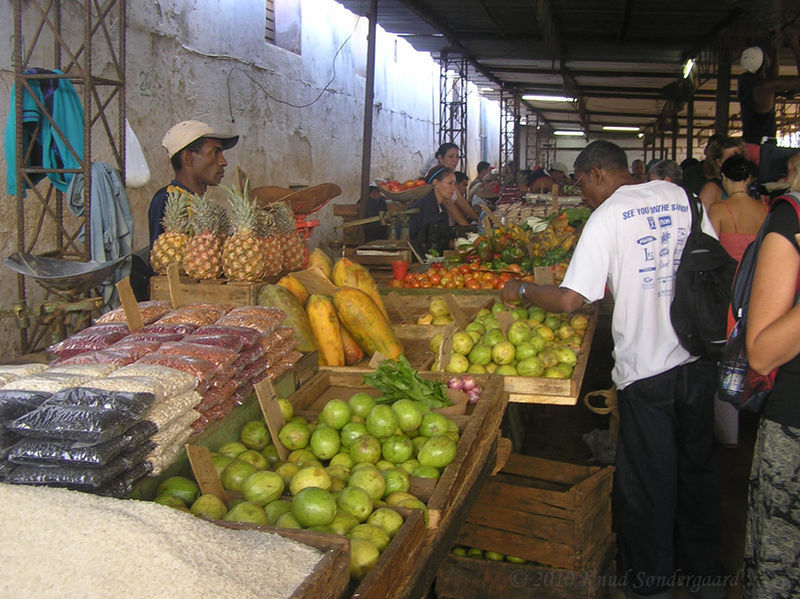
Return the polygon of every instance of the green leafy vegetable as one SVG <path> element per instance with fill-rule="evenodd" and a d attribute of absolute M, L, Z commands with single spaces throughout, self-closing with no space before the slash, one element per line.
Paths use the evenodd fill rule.
<path fill-rule="evenodd" d="M 451 404 L 450 400 L 446 393 L 446 385 L 440 381 L 431 381 L 421 378 L 417 371 L 413 369 L 408 361 L 403 355 L 397 361 L 389 359 L 383 360 L 374 372 L 364 375 L 364 382 L 381 391 L 383 395 L 375 400 L 379 403 L 389 403 L 405 398 L 419 401 L 432 409 L 444 407 Z"/>

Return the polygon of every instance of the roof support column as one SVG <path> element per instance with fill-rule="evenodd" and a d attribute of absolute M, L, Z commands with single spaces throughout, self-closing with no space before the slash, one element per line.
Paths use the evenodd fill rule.
<path fill-rule="evenodd" d="M 730 59 L 727 52 L 721 51 L 718 57 L 717 87 L 715 111 L 716 115 L 714 133 L 722 135 L 727 135 L 728 131 L 729 107 L 731 68 Z"/>
<path fill-rule="evenodd" d="M 375 64 L 376 42 L 376 31 L 378 4 L 377 0 L 371 0 L 368 14 L 367 61 L 365 84 L 364 119 L 363 124 L 362 147 L 361 192 L 359 206 L 359 214 L 363 219 L 369 193 L 371 162 L 371 153 L 373 128 Z"/>
<path fill-rule="evenodd" d="M 687 101 L 687 124 L 686 139 L 687 153 L 686 158 L 691 158 L 693 154 L 693 143 L 694 111 L 694 100 L 691 96 Z"/>

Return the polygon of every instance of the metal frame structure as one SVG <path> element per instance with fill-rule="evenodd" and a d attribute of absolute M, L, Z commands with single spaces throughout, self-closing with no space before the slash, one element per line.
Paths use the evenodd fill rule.
<path fill-rule="evenodd" d="M 91 162 L 94 143 L 101 141 L 108 146 L 115 165 L 124 175 L 125 139 L 126 0 L 88 0 L 75 6 L 66 17 L 72 21 L 72 28 L 68 32 L 61 2 L 50 0 L 14 0 L 14 58 L 16 149 L 17 248 L 19 252 L 42 254 L 57 258 L 84 261 L 91 260 L 90 232 Z M 35 99 L 30 83 L 38 79 L 62 79 L 71 81 L 81 96 L 84 114 L 83 158 L 78 169 L 46 169 L 39 166 L 24 166 L 33 149 L 33 140 L 26 145 L 23 137 L 22 90 Z M 65 196 L 48 181 L 33 185 L 33 177 L 53 173 L 82 174 L 84 178 L 83 198 L 84 214 L 78 218 L 65 213 Z M 24 353 L 38 349 L 53 326 L 52 319 L 35 318 L 33 323 L 20 317 L 20 351 Z M 29 279 L 18 275 L 18 298 L 14 308 L 18 315 L 29 315 L 27 304 Z M 40 110 L 56 133 L 61 134 L 59 126 L 43 105 L 38 105 Z M 61 71 L 61 74 L 33 74 L 26 71 L 35 66 Z M 51 65 L 35 65 L 51 50 Z M 77 294 L 64 294 L 67 300 L 78 300 Z M 80 155 L 76 148 L 68 148 L 77 159 Z M 112 72 L 111 76 L 101 74 L 100 69 Z M 35 230 L 30 240 L 25 232 Z M 54 294 L 48 289 L 45 300 Z M 60 334 L 68 323 L 62 322 Z"/>
<path fill-rule="evenodd" d="M 438 144 L 452 142 L 458 146 L 460 155 L 457 170 L 465 171 L 467 166 L 467 113 L 468 59 L 460 54 L 443 51 L 439 59 L 440 68 L 439 105 L 439 121 Z"/>
<path fill-rule="evenodd" d="M 520 102 L 519 93 L 502 89 L 500 100 L 500 138 L 499 159 L 501 172 L 511 171 L 514 175 L 519 169 L 518 157 L 519 153 Z M 513 164 L 513 168 L 509 168 L 509 164 Z"/>

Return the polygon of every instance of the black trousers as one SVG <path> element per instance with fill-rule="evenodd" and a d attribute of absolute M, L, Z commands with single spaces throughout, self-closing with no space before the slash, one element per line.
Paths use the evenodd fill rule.
<path fill-rule="evenodd" d="M 716 365 L 700 360 L 631 384 L 618 392 L 620 428 L 616 462 L 615 489 L 622 499 L 618 537 L 622 564 L 628 585 L 636 594 L 649 595 L 676 586 L 689 586 L 686 576 L 717 576 L 722 573 L 718 559 L 720 532 L 720 490 L 719 477 L 713 453 L 713 401 L 717 378 Z"/>

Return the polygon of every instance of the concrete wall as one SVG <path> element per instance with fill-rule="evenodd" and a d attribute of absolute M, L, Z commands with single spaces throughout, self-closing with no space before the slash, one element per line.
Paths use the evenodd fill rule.
<path fill-rule="evenodd" d="M 257 0 L 153 0 L 146 2 L 128 2 L 126 90 L 126 115 L 144 150 L 153 177 L 145 187 L 127 190 L 136 221 L 135 246 L 146 246 L 148 236 L 146 215 L 151 195 L 170 180 L 173 173 L 160 142 L 165 131 L 175 122 L 192 118 L 241 134 L 240 143 L 225 154 L 229 164 L 223 184 L 234 184 L 237 165 L 250 175 L 252 185 L 302 186 L 334 181 L 343 191 L 333 202 L 355 203 L 360 185 L 366 35 L 366 23 L 332 0 L 298 0 L 300 20 L 299 53 L 265 42 L 265 4 Z M 406 179 L 415 175 L 437 146 L 438 90 L 439 67 L 428 55 L 415 52 L 407 42 L 378 29 L 371 177 Z M 13 73 L 13 2 L 0 0 L 0 39 L 6 51 L 0 52 L 0 123 L 7 120 Z M 0 171 L 0 251 L 4 257 L 16 251 L 15 198 L 5 195 L 5 168 Z M 470 177 L 480 158 L 480 106 L 487 103 L 471 85 L 468 100 Z M 310 246 L 330 246 L 338 236 L 331 204 L 315 215 L 321 222 L 310 241 Z M 66 38 L 81 40 L 81 2 L 66 0 L 62 4 Z M 485 137 L 490 161 L 497 161 L 499 108 L 488 102 Z M 17 295 L 15 276 L 3 267 L 0 271 L 0 310 L 9 308 Z M 19 352 L 11 319 L 0 319 L 0 358 Z M 53 66 L 52 52 L 43 43 L 33 64 L 48 68 Z M 277 26 L 297 51 L 297 23 L 282 26 Z M 92 159 L 111 161 L 105 144 L 97 140 Z M 33 16 L 23 26 L 24 35 L 33 36 Z M 33 253 L 53 248 L 51 235 Z M 109 64 L 96 59 L 95 72 L 107 71 Z M 36 290 L 29 299 L 33 302 L 42 295 Z"/>

